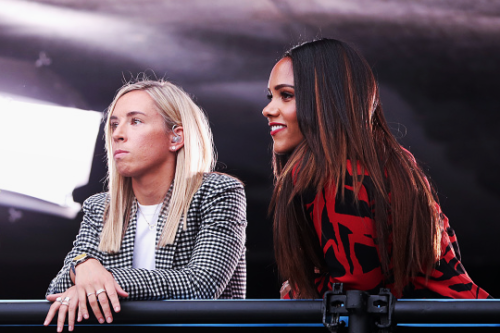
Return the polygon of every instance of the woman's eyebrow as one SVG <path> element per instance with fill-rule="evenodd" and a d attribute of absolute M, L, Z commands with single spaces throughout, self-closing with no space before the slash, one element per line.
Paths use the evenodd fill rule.
<path fill-rule="evenodd" d="M 143 112 L 139 111 L 131 111 L 127 113 L 126 116 L 129 117 L 139 114 L 146 116 L 147 115 Z M 118 117 L 114 115 L 113 115 L 109 117 L 111 118 L 110 119 L 114 120 L 118 119 Z"/>
<path fill-rule="evenodd" d="M 127 117 L 130 117 L 138 114 L 146 116 L 147 115 L 143 112 L 139 111 L 131 111 L 127 113 Z"/>
<path fill-rule="evenodd" d="M 287 87 L 288 88 L 293 88 L 294 90 L 294 86 L 293 85 L 285 84 L 278 84 L 280 85 L 276 85 L 274 88 L 275 90 L 279 90 L 279 89 Z"/>

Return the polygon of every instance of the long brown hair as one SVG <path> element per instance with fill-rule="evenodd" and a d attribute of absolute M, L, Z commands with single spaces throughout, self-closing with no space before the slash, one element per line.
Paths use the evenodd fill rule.
<path fill-rule="evenodd" d="M 374 219 L 382 269 L 387 281 L 394 279 L 395 291 L 401 293 L 405 285 L 420 272 L 429 275 L 440 254 L 440 242 L 441 238 L 440 217 L 436 208 L 436 197 L 423 172 L 410 153 L 403 149 L 391 133 L 384 117 L 379 99 L 378 87 L 369 64 L 357 51 L 344 42 L 331 39 L 322 39 L 302 44 L 288 51 L 285 56 L 291 59 L 293 66 L 297 119 L 305 140 L 288 155 L 274 154 L 273 160 L 275 187 L 270 208 L 274 213 L 274 234 L 275 254 L 280 274 L 303 298 L 318 297 L 314 282 L 314 268 L 325 270 L 323 255 L 311 224 L 306 217 L 301 195 L 312 188 L 317 192 L 326 186 L 338 189 L 342 200 L 348 160 L 353 166 L 360 165 L 361 173 L 354 166 L 351 170 L 356 198 L 365 173 L 369 174 L 374 185 Z"/>

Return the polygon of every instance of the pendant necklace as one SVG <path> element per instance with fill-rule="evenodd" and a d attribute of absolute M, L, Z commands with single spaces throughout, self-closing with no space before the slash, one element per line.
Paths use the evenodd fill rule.
<path fill-rule="evenodd" d="M 154 214 L 153 215 L 152 220 L 155 220 L 155 216 L 156 218 L 156 222 L 152 223 L 150 223 L 145 215 L 142 211 L 141 207 L 140 206 L 138 207 L 139 215 L 140 213 L 148 225 L 149 230 L 154 230 L 154 229 L 157 224 L 159 216 L 157 216 L 157 215 L 159 208 L 164 204 L 160 203 L 155 210 Z"/>

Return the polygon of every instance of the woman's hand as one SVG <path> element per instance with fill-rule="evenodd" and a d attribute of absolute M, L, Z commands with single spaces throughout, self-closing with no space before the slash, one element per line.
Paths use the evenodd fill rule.
<path fill-rule="evenodd" d="M 110 303 L 115 312 L 120 312 L 120 304 L 117 296 L 128 297 L 128 293 L 121 288 L 113 277 L 112 274 L 105 269 L 98 260 L 91 258 L 76 267 L 75 283 L 78 295 L 79 307 L 79 319 L 81 315 L 87 320 L 89 317 L 87 306 L 87 298 L 97 320 L 102 324 L 106 321 L 109 323 L 113 322 L 112 312 L 110 308 Z M 101 313 L 104 312 L 104 317 Z"/>
<path fill-rule="evenodd" d="M 54 302 L 51 306 L 44 322 L 44 326 L 49 325 L 58 310 L 59 310 L 57 322 L 57 332 L 62 332 L 65 320 L 66 314 L 68 315 L 68 330 L 72 331 L 74 327 L 75 318 L 75 314 L 78 304 L 78 295 L 76 285 L 67 289 L 64 293 L 48 295 L 47 300 Z M 78 317 L 78 321 L 81 322 L 81 316 L 79 311 Z"/>
<path fill-rule="evenodd" d="M 286 297 L 286 298 L 290 298 L 288 297 L 287 297 L 291 289 L 291 285 L 290 287 L 289 283 L 287 279 L 282 285 L 282 287 L 280 289 L 280 298 L 283 299 Z"/>

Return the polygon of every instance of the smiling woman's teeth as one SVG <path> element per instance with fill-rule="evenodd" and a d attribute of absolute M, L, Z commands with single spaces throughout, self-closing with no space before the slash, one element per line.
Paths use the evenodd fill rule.
<path fill-rule="evenodd" d="M 271 131 L 273 131 L 283 128 L 287 127 L 283 125 L 274 125 L 272 126 L 271 127 Z"/>

